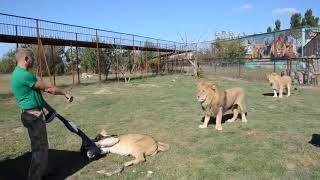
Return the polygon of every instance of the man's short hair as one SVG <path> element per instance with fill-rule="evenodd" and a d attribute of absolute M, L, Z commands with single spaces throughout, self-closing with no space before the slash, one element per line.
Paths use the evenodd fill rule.
<path fill-rule="evenodd" d="M 15 54 L 15 57 L 17 61 L 21 60 L 19 59 L 25 56 L 27 56 L 31 58 L 34 58 L 34 55 L 32 49 L 28 48 L 18 48 Z"/>

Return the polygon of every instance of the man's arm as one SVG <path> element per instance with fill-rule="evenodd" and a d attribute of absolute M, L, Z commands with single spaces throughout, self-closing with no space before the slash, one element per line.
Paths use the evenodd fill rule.
<path fill-rule="evenodd" d="M 38 81 L 35 83 L 34 82 L 33 88 L 39 90 L 45 91 L 47 89 L 52 87 L 52 86 L 47 84 L 40 80 L 36 80 Z"/>
<path fill-rule="evenodd" d="M 33 85 L 34 90 L 35 89 L 41 90 L 54 95 L 63 95 L 67 98 L 69 102 L 72 102 L 73 101 L 73 97 L 70 95 L 65 91 L 61 89 L 60 89 L 57 87 L 49 85 L 40 80 L 36 80 L 38 81 Z"/>

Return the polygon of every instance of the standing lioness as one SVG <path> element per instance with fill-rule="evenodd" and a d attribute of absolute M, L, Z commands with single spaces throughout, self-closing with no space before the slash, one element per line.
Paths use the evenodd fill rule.
<path fill-rule="evenodd" d="M 221 126 L 222 117 L 225 112 L 229 110 L 233 110 L 233 117 L 227 121 L 230 122 L 234 122 L 237 118 L 239 113 L 241 112 L 242 122 L 248 122 L 245 115 L 246 111 L 245 100 L 245 94 L 243 88 L 235 88 L 223 90 L 220 90 L 213 82 L 209 81 L 201 81 L 198 85 L 198 94 L 197 98 L 201 105 L 204 112 L 205 112 L 205 117 L 203 125 L 199 125 L 199 128 L 207 128 L 209 120 L 211 115 L 216 117 L 216 124 L 215 129 L 222 130 L 222 124 Z"/>
<path fill-rule="evenodd" d="M 281 76 L 276 73 L 270 73 L 272 74 L 268 74 L 267 77 L 269 81 L 271 87 L 272 87 L 274 94 L 273 98 L 274 97 L 277 97 L 277 91 L 279 91 L 279 97 L 282 98 L 283 96 L 283 89 L 286 89 L 287 91 L 287 96 L 288 98 L 291 94 L 290 90 L 291 88 L 292 80 L 290 76 L 285 75 Z"/>

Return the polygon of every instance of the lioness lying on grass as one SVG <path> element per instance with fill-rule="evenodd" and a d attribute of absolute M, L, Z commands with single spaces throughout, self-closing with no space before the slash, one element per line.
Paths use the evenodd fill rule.
<path fill-rule="evenodd" d="M 131 155 L 135 157 L 135 159 L 131 161 L 124 163 L 124 166 L 128 166 L 139 163 L 145 161 L 145 156 L 152 156 L 156 154 L 161 151 L 166 151 L 169 149 L 169 145 L 167 144 L 156 141 L 154 138 L 148 135 L 140 134 L 125 134 L 117 136 L 118 135 L 108 135 L 104 129 L 97 135 L 94 141 L 98 147 L 102 150 L 102 154 L 113 153 L 126 156 Z"/>

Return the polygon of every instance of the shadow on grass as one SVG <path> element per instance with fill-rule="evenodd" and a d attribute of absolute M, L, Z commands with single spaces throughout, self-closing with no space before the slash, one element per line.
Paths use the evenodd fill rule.
<path fill-rule="evenodd" d="M 320 147 L 320 134 L 312 134 L 312 137 L 310 141 L 308 142 L 311 144 L 317 147 Z"/>
<path fill-rule="evenodd" d="M 47 179 L 64 179 L 78 171 L 85 166 L 90 163 L 90 160 L 79 152 L 71 151 L 59 150 L 49 149 L 49 175 Z M 30 162 L 31 158 L 31 153 L 29 152 L 24 154 L 13 159 L 6 159 L 0 162 L 0 179 L 17 179 L 21 180 L 26 179 L 28 172 Z"/>
<path fill-rule="evenodd" d="M 266 96 L 274 96 L 274 93 L 264 93 L 261 95 Z M 287 95 L 287 93 L 285 92 L 283 92 L 283 95 Z M 277 96 L 279 96 L 279 93 L 277 93 Z M 292 94 L 292 93 L 291 92 L 291 94 Z"/>
<path fill-rule="evenodd" d="M 233 113 L 231 113 L 223 115 L 221 123 L 223 124 L 224 123 L 229 119 L 231 119 L 233 117 Z M 214 117 L 210 117 L 209 123 L 207 124 L 216 124 L 216 118 Z M 240 119 L 241 119 L 241 114 L 238 114 L 237 120 Z M 201 122 L 204 122 L 204 118 L 206 117 L 202 117 Z M 245 113 L 246 115 L 247 117 L 247 113 Z"/>

